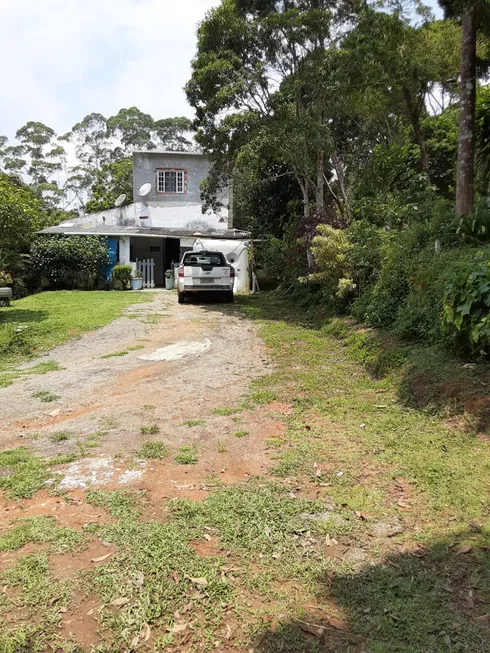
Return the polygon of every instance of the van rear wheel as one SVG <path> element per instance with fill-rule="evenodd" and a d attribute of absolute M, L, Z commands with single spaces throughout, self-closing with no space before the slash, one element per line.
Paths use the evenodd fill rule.
<path fill-rule="evenodd" d="M 185 296 L 186 295 L 182 292 L 178 291 L 177 296 L 178 294 L 178 303 L 180 304 L 184 304 Z"/>

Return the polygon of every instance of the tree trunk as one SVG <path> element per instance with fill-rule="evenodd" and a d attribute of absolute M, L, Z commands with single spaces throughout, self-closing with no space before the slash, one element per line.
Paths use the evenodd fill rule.
<path fill-rule="evenodd" d="M 476 90 L 476 30 L 475 7 L 469 2 L 462 17 L 461 83 L 460 100 L 460 117 L 458 141 L 457 179 L 456 190 L 456 215 L 460 217 L 470 214 L 473 206 L 474 156 L 474 137 Z"/>
<path fill-rule="evenodd" d="M 332 151 L 331 155 L 333 164 L 337 175 L 338 184 L 342 198 L 345 208 L 345 213 L 350 223 L 352 219 L 352 214 L 350 206 L 348 194 L 346 186 L 346 182 L 344 170 L 342 163 L 338 155 L 336 148 L 332 142 Z"/>
<path fill-rule="evenodd" d="M 408 88 L 403 85 L 403 94 L 414 133 L 417 144 L 419 148 L 420 158 L 420 163 L 422 171 L 428 175 L 429 169 L 429 164 L 425 141 L 421 130 L 420 121 L 420 113 L 415 104 Z"/>
<path fill-rule="evenodd" d="M 305 221 L 309 221 L 310 213 L 309 197 L 308 186 L 308 182 L 306 179 L 302 179 L 300 174 L 295 170 L 294 174 L 302 193 L 303 199 L 303 216 Z"/>
<path fill-rule="evenodd" d="M 316 159 L 317 176 L 316 183 L 316 210 L 319 215 L 323 216 L 324 212 L 324 151 L 318 151 Z"/>

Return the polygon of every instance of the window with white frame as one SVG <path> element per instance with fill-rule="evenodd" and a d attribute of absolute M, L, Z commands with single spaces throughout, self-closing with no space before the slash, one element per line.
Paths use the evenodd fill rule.
<path fill-rule="evenodd" d="M 184 193 L 184 170 L 157 170 L 157 193 L 176 193 L 180 194 Z"/>

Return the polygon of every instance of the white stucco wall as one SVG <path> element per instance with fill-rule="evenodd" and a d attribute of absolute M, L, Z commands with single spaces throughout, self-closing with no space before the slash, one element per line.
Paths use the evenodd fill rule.
<path fill-rule="evenodd" d="M 136 203 L 125 207 L 116 208 L 85 215 L 69 221 L 69 225 L 77 225 L 85 228 L 106 226 L 137 227 L 159 227 L 177 229 L 191 229 L 197 231 L 204 231 L 208 229 L 219 231 L 228 229 L 228 212 L 225 208 L 218 214 L 210 212 L 203 214 L 199 203 L 181 205 L 169 203 L 163 205 L 156 203 Z M 150 216 L 146 219 L 141 219 L 141 216 Z"/>

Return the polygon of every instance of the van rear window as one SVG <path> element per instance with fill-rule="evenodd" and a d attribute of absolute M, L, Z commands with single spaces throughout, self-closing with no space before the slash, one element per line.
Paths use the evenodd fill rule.
<path fill-rule="evenodd" d="M 194 252 L 187 252 L 184 256 L 183 265 L 195 265 L 199 266 L 203 265 L 220 266 L 225 266 L 226 262 L 223 254 L 219 252 L 208 252 L 204 253 Z"/>

